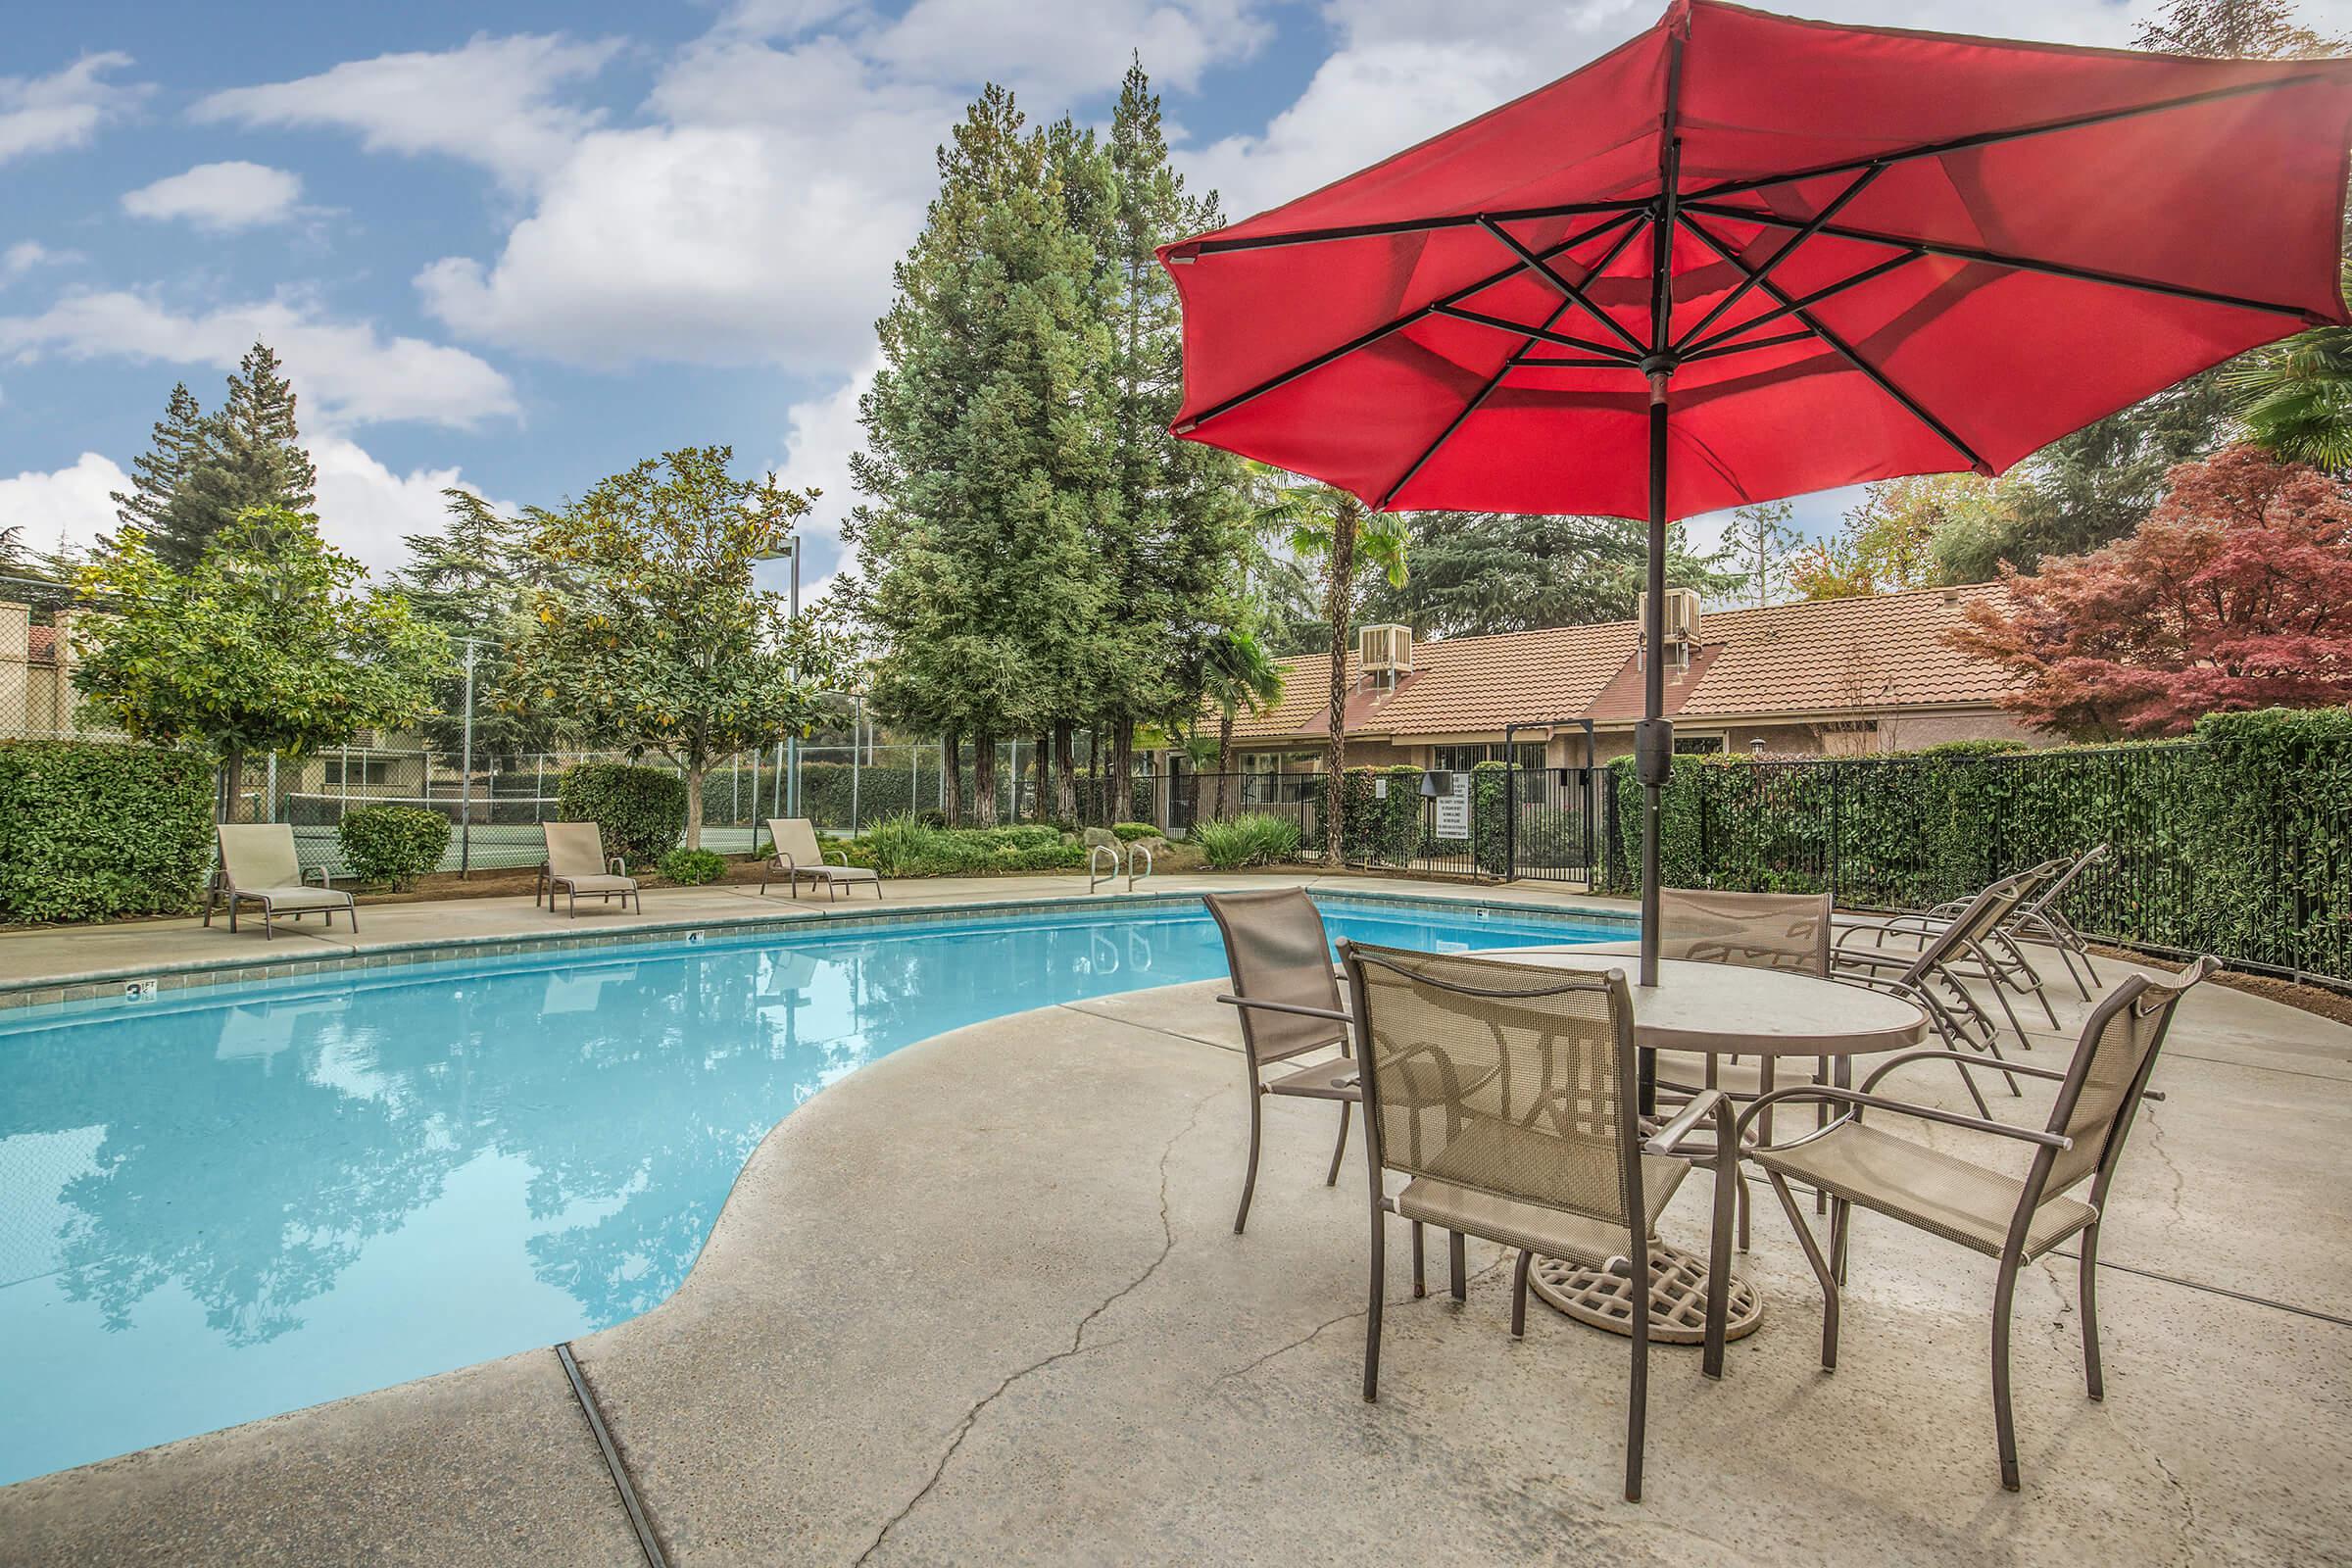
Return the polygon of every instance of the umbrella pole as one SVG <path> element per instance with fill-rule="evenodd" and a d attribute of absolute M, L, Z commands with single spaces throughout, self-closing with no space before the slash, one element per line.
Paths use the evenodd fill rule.
<path fill-rule="evenodd" d="M 1649 377 L 1648 439 L 1648 503 L 1645 597 L 1642 627 L 1644 717 L 1636 734 L 1637 773 L 1642 786 L 1642 833 L 1639 984 L 1651 987 L 1658 983 L 1660 898 L 1660 802 L 1671 755 L 1671 725 L 1663 719 L 1663 601 L 1665 589 L 1668 405 L 1666 372 L 1653 369 Z M 1655 1053 L 1644 1050 L 1639 1054 L 1639 1106 L 1643 1115 L 1655 1114 Z"/>

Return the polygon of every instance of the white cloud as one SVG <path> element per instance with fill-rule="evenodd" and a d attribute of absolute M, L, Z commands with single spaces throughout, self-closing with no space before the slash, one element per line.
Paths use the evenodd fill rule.
<path fill-rule="evenodd" d="M 558 89 L 597 74 L 620 47 L 619 40 L 580 41 L 558 35 L 476 36 L 455 51 L 391 54 L 340 64 L 312 77 L 220 91 L 198 102 L 190 113 L 200 122 L 229 122 L 249 126 L 335 127 L 357 132 L 368 150 L 447 156 L 486 168 L 511 184 L 525 185 L 563 163 L 579 137 L 601 120 L 601 113 L 555 102 Z"/>
<path fill-rule="evenodd" d="M 867 47 L 873 59 L 913 79 L 971 82 L 986 78 L 1053 95 L 1097 94 L 1114 86 L 1133 53 L 1139 52 L 1157 82 L 1190 91 L 1208 68 L 1248 58 L 1272 35 L 1253 0 L 917 0 L 895 23 L 871 35 Z"/>
<path fill-rule="evenodd" d="M 318 471 L 317 497 L 321 535 L 331 544 L 355 557 L 380 577 L 405 561 L 404 535 L 437 530 L 446 517 L 445 488 L 468 488 L 456 467 L 397 473 L 346 437 L 328 436 L 306 441 Z M 46 551 L 61 545 L 83 550 L 119 524 L 111 494 L 130 489 L 126 471 L 109 457 L 85 451 L 74 465 L 49 472 L 27 471 L 0 481 L 0 527 L 22 525 L 24 547 Z"/>
<path fill-rule="evenodd" d="M 117 521 L 111 493 L 129 490 L 128 474 L 109 457 L 84 451 L 74 465 L 49 472 L 27 471 L 0 480 L 0 528 L 21 527 L 20 546 L 29 550 L 84 549 L 102 533 L 114 529 Z"/>
<path fill-rule="evenodd" d="M 81 260 L 80 254 L 74 251 L 53 249 L 36 241 L 24 240 L 11 245 L 0 252 L 0 287 L 12 283 L 44 267 L 71 265 Z"/>
<path fill-rule="evenodd" d="M 252 342 L 267 341 L 280 354 L 303 404 L 306 423 L 318 430 L 389 420 L 415 420 L 463 427 L 519 412 L 513 388 L 505 375 L 469 352 L 406 336 L 385 337 L 371 322 L 329 319 L 300 291 L 198 314 L 178 314 L 149 295 L 113 291 L 69 294 L 38 316 L 0 317 L 0 354 L 24 364 L 52 352 L 74 359 L 112 358 L 232 368 Z"/>
<path fill-rule="evenodd" d="M 39 77 L 0 76 L 0 161 L 86 145 L 101 125 L 127 113 L 152 89 L 144 84 L 116 84 L 101 79 L 106 74 L 129 67 L 131 57 L 116 51 L 86 55 L 58 72 Z"/>
<path fill-rule="evenodd" d="M 804 601 L 821 598 L 842 566 L 841 527 L 859 497 L 850 474 L 849 458 L 863 442 L 858 416 L 858 401 L 871 386 L 879 363 L 871 362 L 827 395 L 793 404 L 789 410 L 784 458 L 774 468 L 778 482 L 792 489 L 815 488 L 822 493 L 795 531 L 808 541 L 809 556 L 804 570 Z"/>
<path fill-rule="evenodd" d="M 292 172 L 245 161 L 206 163 L 123 194 L 121 207 L 132 217 L 159 220 L 185 220 L 203 229 L 227 230 L 284 221 L 293 216 L 302 191 L 302 179 Z"/>

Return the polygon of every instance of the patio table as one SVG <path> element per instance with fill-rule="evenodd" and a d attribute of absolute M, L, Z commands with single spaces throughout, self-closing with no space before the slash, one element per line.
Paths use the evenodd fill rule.
<path fill-rule="evenodd" d="M 1645 1050 L 1759 1056 L 1759 1092 L 1771 1092 L 1778 1057 L 1831 1057 L 1837 1082 L 1848 1082 L 1847 1058 L 1921 1045 L 1932 1027 L 1924 1009 L 1899 997 L 1796 972 L 1679 959 L 1661 959 L 1657 986 L 1630 985 L 1636 1045 Z M 1708 1271 L 1703 1248 L 1695 1254 L 1660 1242 L 1649 1249 L 1649 1335 L 1654 1342 L 1696 1344 L 1702 1339 Z M 1618 1333 L 1630 1333 L 1631 1281 L 1617 1274 L 1540 1257 L 1531 1270 L 1531 1287 L 1542 1299 L 1576 1320 Z M 1481 956 L 1526 964 L 1568 969 L 1633 971 L 1631 944 L 1486 950 Z M 1761 1320 L 1762 1298 L 1745 1279 L 1734 1274 L 1727 1339 L 1750 1334 Z"/>

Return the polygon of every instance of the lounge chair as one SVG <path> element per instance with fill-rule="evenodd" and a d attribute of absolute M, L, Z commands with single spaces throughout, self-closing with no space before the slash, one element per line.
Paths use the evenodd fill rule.
<path fill-rule="evenodd" d="M 567 913 L 576 918 L 576 900 L 582 894 L 597 895 L 608 905 L 616 896 L 620 897 L 624 913 L 634 896 L 638 913 L 643 915 L 642 897 L 637 880 L 626 875 L 622 857 L 606 857 L 597 822 L 541 822 L 548 855 L 541 867 L 534 899 L 536 906 L 539 892 L 544 892 L 550 913 L 559 888 L 567 895 Z"/>
<path fill-rule="evenodd" d="M 2054 948 L 2084 1001 L 2091 1000 L 2090 987 L 2100 984 L 2084 939 L 2057 906 L 2057 901 L 2085 870 L 2110 857 L 2110 845 L 2100 842 L 2070 862 L 2059 859 L 2035 870 L 2055 873 L 2019 906 L 1995 935 L 2017 962 L 2032 968 L 2018 943 L 2029 941 Z M 1968 901 L 1956 899 L 1918 914 L 1899 915 L 1862 928 L 1877 930 L 1879 946 L 1886 936 L 1909 936 L 1921 942 L 1957 916 Z M 2076 971 L 2075 957 L 2082 959 L 2082 972 Z"/>
<path fill-rule="evenodd" d="M 1250 1086 L 1250 1155 L 1233 1231 L 1243 1233 L 1253 1195 L 1261 1140 L 1261 1096 L 1272 1095 L 1338 1102 L 1341 1124 L 1325 1185 L 1336 1185 L 1353 1105 L 1361 1097 L 1349 1052 L 1348 1013 L 1344 1010 L 1325 927 L 1315 904 L 1302 890 L 1287 889 L 1203 896 L 1223 937 L 1234 991 L 1216 1000 L 1239 1009 Z M 1340 1056 L 1298 1067 L 1291 1063 L 1330 1049 Z"/>
<path fill-rule="evenodd" d="M 1459 1237 L 1467 1233 L 1519 1250 L 1512 1299 L 1513 1337 L 1523 1334 L 1529 1264 L 1538 1253 L 1647 1281 L 1651 1225 L 1693 1163 L 1680 1146 L 1700 1120 L 1713 1117 L 1716 1150 L 1737 1148 L 1731 1102 L 1718 1091 L 1703 1091 L 1648 1141 L 1639 1131 L 1631 998 L 1622 971 L 1563 970 L 1460 955 L 1434 955 L 1346 944 L 1343 948 L 1357 1025 L 1370 1179 L 1370 1280 L 1363 1395 L 1376 1399 L 1385 1287 L 1385 1221 L 1389 1212 L 1454 1232 L 1454 1297 L 1463 1298 Z M 1624 1496 L 1640 1500 L 1646 1400 L 1648 1292 L 1630 1291 L 1631 1370 Z M 1714 1203 L 1713 1275 L 1727 1277 L 1732 1181 L 1717 1181 Z M 1431 1104 L 1399 1103 L 1387 1091 L 1398 1081 L 1439 1086 Z M 1710 1323 L 1709 1354 L 1719 1356 L 1723 1321 Z M 1393 1197 L 1383 1178 L 1390 1169 L 1409 1179 Z"/>
<path fill-rule="evenodd" d="M 262 824 L 221 824 L 217 828 L 220 864 L 208 889 L 203 924 L 209 927 L 217 901 L 226 896 L 229 931 L 237 931 L 237 905 L 248 902 L 260 905 L 264 915 L 266 940 L 272 940 L 274 918 L 318 912 L 330 930 L 333 910 L 345 911 L 356 935 L 356 905 L 351 892 L 332 889 L 324 867 L 312 867 L 307 873 L 300 866 L 291 825 L 283 823 Z M 307 885 L 308 876 L 317 875 L 318 886 Z"/>
<path fill-rule="evenodd" d="M 2056 858 L 2018 874 L 2019 898 L 2007 914 L 1984 931 L 1978 940 L 1976 957 L 1956 966 L 1956 972 L 1990 981 L 1994 996 L 2023 1041 L 2024 1035 L 2004 991 L 2033 996 L 2041 1004 L 2052 1031 L 2060 1028 L 2041 977 L 2018 943 L 2016 927 L 2023 915 L 2069 874 L 2071 861 Z M 1838 938 L 1837 949 L 1843 954 L 1850 940 L 1868 933 L 1875 948 L 1884 948 L 1888 936 L 1902 936 L 1921 947 L 1968 906 L 1966 899 L 1938 906 L 1938 912 L 1851 920 Z"/>
<path fill-rule="evenodd" d="M 1990 1336 L 1994 1414 L 2003 1487 L 2020 1488 L 2008 1367 L 2013 1292 L 2021 1268 L 2079 1233 L 2078 1289 L 2087 1390 L 2092 1400 L 2103 1398 L 2095 1299 L 2097 1242 L 2116 1166 L 2139 1101 L 2158 1098 L 2145 1087 L 2180 997 L 2220 966 L 2206 956 L 2169 985 L 2134 974 L 2093 1010 L 2067 1070 L 2011 1065 L 1998 1069 L 2059 1083 L 2046 1125 L 2038 1131 L 1883 1098 L 1871 1092 L 1892 1071 L 1918 1059 L 1949 1059 L 1967 1073 L 1992 1064 L 1967 1054 L 1929 1050 L 1905 1053 L 1886 1061 L 1857 1091 L 1822 1085 L 1781 1091 L 1758 1100 L 1741 1118 L 1741 1131 L 1778 1101 L 1819 1101 L 1841 1112 L 1826 1131 L 1811 1131 L 1787 1144 L 1754 1147 L 1748 1156 L 1764 1168 L 1824 1292 L 1823 1366 L 1835 1370 L 1838 1328 L 1838 1291 L 1845 1278 L 1851 1208 L 1860 1205 L 1998 1260 Z M 1966 1128 L 2032 1146 L 2032 1162 L 2023 1177 L 1883 1131 L 1870 1110 Z M 1827 1254 L 1800 1215 L 1787 1184 L 1794 1178 L 1833 1198 Z M 1707 1305 L 1710 1332 L 1718 1332 L 1729 1302 L 1716 1291 Z M 2082 1200 L 2066 1195 L 2087 1178 L 2092 1184 Z M 1709 1375 L 1720 1374 L 1720 1355 L 1710 1354 Z"/>
<path fill-rule="evenodd" d="M 832 851 L 839 860 L 829 864 L 820 849 L 811 821 L 806 818 L 766 819 L 774 854 L 762 876 L 759 892 L 764 896 L 771 879 L 786 879 L 797 901 L 801 882 L 807 880 L 826 886 L 830 903 L 838 891 L 870 884 L 878 901 L 883 897 L 878 873 L 871 868 L 848 865 L 845 852 Z"/>

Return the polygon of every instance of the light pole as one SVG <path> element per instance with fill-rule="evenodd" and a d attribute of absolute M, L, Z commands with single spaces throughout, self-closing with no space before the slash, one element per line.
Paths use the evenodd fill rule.
<path fill-rule="evenodd" d="M 800 537 L 794 535 L 785 537 L 777 551 L 755 556 L 755 562 L 789 559 L 791 563 L 788 604 L 788 620 L 798 621 L 802 550 Z M 793 817 L 800 815 L 800 787 L 797 735 L 787 735 L 782 785 L 785 796 L 784 816 Z M 797 686 L 799 671 L 796 663 L 792 670 L 792 678 Z"/>

